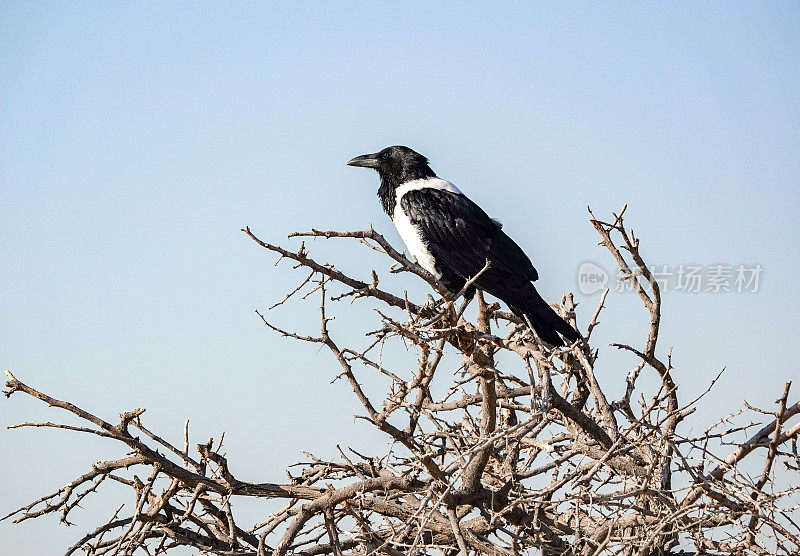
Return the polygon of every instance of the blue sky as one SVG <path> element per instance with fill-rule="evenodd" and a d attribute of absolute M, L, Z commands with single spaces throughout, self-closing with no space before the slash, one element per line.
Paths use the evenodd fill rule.
<path fill-rule="evenodd" d="M 614 270 L 587 221 L 587 204 L 600 216 L 629 203 L 628 216 L 652 264 L 760 264 L 764 270 L 757 294 L 665 294 L 662 349 L 675 346 L 676 376 L 688 401 L 726 364 L 729 371 L 696 424 L 737 408 L 743 399 L 768 407 L 797 371 L 793 362 L 798 313 L 800 168 L 799 5 L 792 3 L 639 3 L 635 4 L 471 3 L 74 3 L 1 3 L 0 18 L 0 365 L 34 386 L 108 416 L 145 406 L 147 424 L 178 439 L 187 416 L 200 440 L 224 431 L 234 470 L 253 480 L 282 480 L 284 466 L 297 460 L 303 448 L 331 457 L 335 444 L 368 445 L 381 439 L 351 417 L 359 410 L 345 384 L 328 384 L 338 371 L 328 356 L 266 332 L 252 309 L 267 307 L 302 278 L 253 245 L 239 230 L 247 224 L 264 239 L 282 242 L 288 232 L 310 228 L 359 229 L 371 223 L 399 246 L 399 239 L 376 199 L 377 176 L 344 165 L 352 156 L 403 143 L 429 156 L 435 170 L 485 207 L 530 254 L 542 277 L 538 288 L 551 301 L 576 288 L 576 268 L 587 259 Z M 38 430 L 1 432 L 0 475 L 19 479 L 0 483 L 1 512 L 55 489 L 99 459 L 122 452 L 88 439 Z M 52 554 L 105 518 L 108 506 L 91 501 L 70 530 L 49 519 L 18 526 L 0 525 L 0 553 Z M 640 341 L 646 315 L 631 295 L 612 295 L 597 342 Z M 377 261 L 356 245 L 314 243 L 311 252 L 363 275 Z M 0 406 L 0 425 L 59 416 L 17 395 Z M 631 360 L 604 348 L 599 374 L 612 393 L 619 391 Z M 288 327 L 316 329 L 313 306 L 275 313 L 274 320 Z M 375 317 L 366 307 L 336 308 L 341 324 Z M 421 283 L 405 277 L 398 283 L 419 299 L 427 292 Z M 581 298 L 584 323 L 597 298 Z"/>

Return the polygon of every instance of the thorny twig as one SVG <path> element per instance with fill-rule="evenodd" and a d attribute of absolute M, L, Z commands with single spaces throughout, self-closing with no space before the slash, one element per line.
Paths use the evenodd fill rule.
<path fill-rule="evenodd" d="M 611 403 L 594 367 L 601 353 L 588 344 L 608 299 L 606 289 L 586 328 L 585 342 L 553 351 L 542 347 L 517 318 L 479 296 L 474 322 L 452 307 L 453 296 L 430 274 L 404 256 L 372 229 L 348 232 L 314 230 L 289 237 L 355 239 L 390 259 L 392 276 L 404 271 L 424 280 L 446 302 L 418 301 L 372 271 L 366 282 L 311 257 L 304 244 L 294 250 L 260 240 L 248 227 L 243 230 L 252 240 L 308 274 L 270 309 L 320 295 L 318 334 L 284 329 L 256 311 L 267 328 L 291 339 L 313 343 L 330 353 L 337 364 L 336 376 L 345 379 L 364 410 L 362 418 L 389 438 L 388 449 L 367 456 L 357 446 L 331 460 L 312 455 L 292 468 L 287 483 L 252 483 L 239 480 L 228 458 L 210 439 L 191 453 L 187 420 L 181 448 L 145 428 L 141 409 L 121 414 L 117 424 L 31 387 L 8 373 L 6 396 L 22 392 L 81 420 L 81 427 L 48 421 L 23 423 L 12 428 L 46 427 L 97 436 L 120 445 L 122 457 L 97 463 L 76 479 L 4 517 L 19 522 L 57 512 L 64 523 L 80 502 L 112 481 L 131 490 L 132 502 L 117 506 L 111 518 L 79 539 L 66 553 L 84 550 L 91 554 L 162 554 L 179 547 L 224 555 L 350 554 L 521 554 L 537 548 L 544 554 L 676 554 L 685 553 L 794 554 L 800 550 L 796 473 L 800 402 L 790 403 L 788 382 L 774 410 L 754 410 L 772 420 L 744 441 L 738 435 L 754 426 L 731 424 L 736 415 L 725 416 L 702 432 L 683 437 L 678 426 L 704 399 L 710 388 L 681 407 L 670 352 L 663 358 L 658 345 L 662 302 L 660 292 L 639 250 L 639 239 L 623 223 L 624 208 L 607 223 L 590 216 L 601 240 L 637 293 L 650 319 L 641 344 L 612 344 L 633 354 L 639 361 L 623 380 L 623 397 Z M 359 346 L 349 331 L 334 329 L 330 310 L 338 299 L 371 304 L 379 318 L 377 329 L 361 331 L 367 344 Z M 285 500 L 285 506 L 245 528 L 232 500 L 242 496 Z M 387 385 L 383 399 L 361 385 L 358 372 L 376 372 Z M 383 350 L 394 343 L 405 348 L 410 360 L 384 363 Z M 755 480 L 743 470 L 754 452 L 764 456 Z M 638 377 L 653 371 L 659 382 L 654 390 L 641 389 Z M 575 324 L 575 302 L 569 294 L 562 301 L 564 311 Z M 793 472 L 794 483 L 785 481 L 783 469 Z"/>

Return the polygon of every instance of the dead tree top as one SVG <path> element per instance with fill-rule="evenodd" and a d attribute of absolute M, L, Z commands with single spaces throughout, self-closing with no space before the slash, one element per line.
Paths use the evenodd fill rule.
<path fill-rule="evenodd" d="M 790 402 L 790 382 L 780 388 L 774 409 L 747 408 L 757 422 L 734 425 L 728 415 L 688 436 L 680 424 L 695 411 L 720 374 L 703 394 L 687 401 L 680 397 L 669 350 L 658 349 L 662 295 L 640 252 L 638 238 L 623 223 L 624 208 L 607 222 L 589 216 L 598 236 L 641 301 L 649 319 L 640 344 L 615 343 L 610 346 L 633 354 L 637 363 L 617 373 L 623 387 L 602 387 L 594 372 L 600 352 L 591 342 L 607 299 L 606 289 L 588 323 L 576 323 L 575 302 L 568 293 L 557 308 L 586 339 L 566 348 L 548 349 L 513 315 L 478 294 L 475 322 L 465 317 L 464 303 L 372 229 L 357 232 L 311 231 L 289 237 L 357 240 L 391 261 L 391 272 L 410 272 L 428 283 L 439 300 L 410 300 L 408 294 L 383 286 L 375 270 L 360 279 L 311 256 L 303 243 L 296 251 L 261 240 L 248 227 L 243 230 L 254 242 L 305 273 L 299 284 L 268 309 L 255 311 L 268 329 L 291 339 L 320 346 L 330 353 L 335 376 L 347 381 L 362 409 L 359 417 L 387 437 L 386 450 L 368 455 L 346 447 L 334 455 L 312 456 L 287 469 L 288 482 L 246 482 L 235 477 L 235 455 L 225 456 L 213 438 L 190 449 L 188 420 L 180 447 L 144 426 L 144 408 L 122 413 L 111 421 L 31 387 L 7 372 L 6 398 L 21 392 L 82 420 L 81 427 L 53 422 L 25 422 L 9 428 L 48 427 L 101 437 L 119 446 L 119 457 L 89 465 L 86 473 L 3 518 L 18 522 L 54 514 L 65 524 L 82 500 L 110 481 L 126 486 L 130 496 L 116 502 L 112 516 L 66 549 L 66 554 L 161 554 L 185 546 L 207 554 L 241 555 L 494 554 L 626 554 L 797 554 L 800 550 L 797 437 L 800 430 L 800 401 Z M 376 317 L 359 332 L 366 345 L 344 345 L 329 312 L 341 300 L 373 303 Z M 287 330 L 266 317 L 270 308 L 319 298 L 319 319 L 314 332 Z M 233 510 L 237 496 L 284 500 L 285 506 L 245 525 Z M 379 354 L 389 344 L 398 344 L 413 355 L 412 364 L 387 366 Z M 385 381 L 384 396 L 367 393 L 362 373 L 374 373 Z M 642 373 L 657 377 L 650 390 L 640 386 Z M 608 397 L 611 390 L 624 392 L 617 400 Z"/>

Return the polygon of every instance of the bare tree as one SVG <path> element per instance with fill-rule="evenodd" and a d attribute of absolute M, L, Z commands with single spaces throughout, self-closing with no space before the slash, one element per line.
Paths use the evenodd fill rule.
<path fill-rule="evenodd" d="M 678 427 L 697 408 L 705 393 L 689 401 L 680 398 L 670 357 L 657 354 L 662 299 L 659 287 L 641 256 L 637 237 L 623 223 L 624 209 L 608 223 L 591 217 L 591 222 L 650 316 L 641 345 L 611 344 L 636 356 L 635 368 L 619 370 L 625 394 L 610 400 L 594 374 L 599 352 L 590 343 L 609 291 L 604 292 L 590 322 L 583 326 L 585 341 L 557 350 L 541 344 L 518 319 L 478 293 L 475 323 L 465 318 L 465 304 L 371 229 L 357 232 L 315 231 L 291 235 L 304 238 L 352 238 L 391 259 L 393 272 L 411 272 L 427 282 L 442 299 L 413 302 L 404 294 L 385 290 L 374 269 L 367 280 L 358 279 L 330 264 L 313 260 L 303 245 L 297 252 L 261 240 L 247 228 L 243 230 L 254 242 L 309 274 L 277 304 L 319 298 L 319 329 L 313 334 L 282 329 L 257 311 L 266 326 L 284 336 L 328 350 L 363 408 L 361 418 L 387 436 L 386 451 L 368 455 L 341 449 L 335 458 L 307 457 L 285 483 L 239 481 L 213 439 L 190 450 L 188 423 L 182 446 L 176 446 L 144 426 L 142 409 L 125 412 L 114 423 L 22 383 L 9 372 L 5 395 L 24 393 L 81 419 L 83 426 L 33 421 L 12 427 L 52 427 L 98 436 L 120 444 L 120 458 L 94 464 L 85 474 L 4 517 L 19 522 L 53 513 L 66 523 L 80 502 L 110 480 L 128 487 L 130 495 L 111 517 L 66 549 L 68 555 L 81 550 L 89 554 L 160 554 L 181 546 L 205 553 L 237 555 L 332 554 L 522 554 L 539 549 L 544 554 L 797 554 L 800 548 L 797 508 L 798 437 L 800 402 L 789 403 L 790 382 L 785 384 L 773 409 L 745 408 L 763 423 L 733 426 L 728 415 L 706 427 L 704 433 L 685 437 Z M 375 321 L 365 322 L 361 347 L 340 345 L 328 314 L 333 302 L 365 300 L 377 306 Z M 232 510 L 232 497 L 285 499 L 285 506 L 254 524 L 243 525 Z M 406 347 L 416 360 L 405 368 L 393 368 L 381 361 L 380 351 L 395 341 Z M 387 385 L 383 397 L 368 394 L 355 370 L 380 375 Z M 573 298 L 567 294 L 559 309 L 576 327 Z M 743 467 L 758 454 L 760 471 L 751 476 Z M 638 378 L 651 373 L 657 378 L 649 391 Z"/>

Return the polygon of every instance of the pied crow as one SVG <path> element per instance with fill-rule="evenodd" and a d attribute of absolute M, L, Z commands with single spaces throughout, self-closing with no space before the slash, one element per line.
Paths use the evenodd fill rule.
<path fill-rule="evenodd" d="M 581 335 L 559 316 L 542 298 L 531 282 L 538 279 L 537 271 L 520 247 L 502 230 L 499 222 L 492 219 L 453 184 L 436 176 L 426 157 L 405 146 L 390 146 L 377 153 L 358 156 L 348 161 L 348 165 L 376 169 L 380 178 L 378 195 L 384 210 L 392 219 L 400 235 L 416 262 L 437 278 L 454 294 L 460 292 L 469 280 L 483 269 L 488 258 L 491 264 L 474 282 L 474 286 L 504 301 L 515 315 L 530 325 L 541 339 L 554 346 L 565 345 L 562 337 L 574 343 Z"/>

